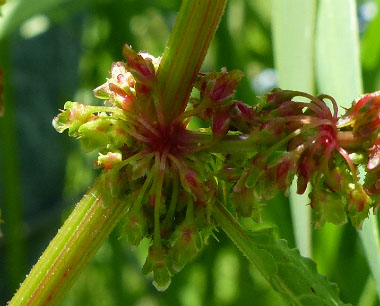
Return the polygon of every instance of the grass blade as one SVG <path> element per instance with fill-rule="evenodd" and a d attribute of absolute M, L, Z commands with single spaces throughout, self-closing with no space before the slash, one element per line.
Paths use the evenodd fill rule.
<path fill-rule="evenodd" d="M 369 266 L 371 272 L 376 286 L 377 295 L 380 299 L 380 254 L 379 235 L 376 215 L 373 215 L 371 212 L 369 219 L 364 222 L 363 227 L 361 231 L 359 231 L 359 236 L 363 245 L 365 253 Z"/>
<path fill-rule="evenodd" d="M 314 29 L 316 9 L 316 0 L 311 0 L 307 1 L 301 0 L 290 1 L 273 0 L 273 13 L 272 17 L 275 63 L 279 76 L 279 83 L 280 87 L 287 89 L 306 91 L 312 93 L 314 89 Z M 309 201 L 307 192 L 303 195 L 296 194 L 295 184 L 291 186 L 290 201 L 293 225 L 295 236 L 296 244 L 303 256 L 311 257 L 311 226 L 310 209 L 306 205 Z"/>

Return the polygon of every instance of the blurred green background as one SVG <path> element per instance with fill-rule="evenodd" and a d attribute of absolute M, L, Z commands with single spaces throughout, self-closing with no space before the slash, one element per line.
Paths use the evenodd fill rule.
<path fill-rule="evenodd" d="M 76 141 L 58 133 L 52 128 L 51 121 L 66 100 L 95 103 L 91 90 L 104 82 L 113 61 L 122 60 L 121 49 L 125 41 L 137 50 L 146 50 L 156 56 L 162 54 L 180 6 L 180 1 L 126 0 L 9 0 L 0 19 L 0 64 L 5 75 L 4 86 L 5 114 L 0 120 L 0 207 L 5 221 L 2 225 L 3 236 L 0 240 L 0 304 L 6 304 L 66 217 L 98 173 L 91 168 L 94 155 L 84 155 Z M 186 306 L 209 305 L 284 305 L 281 299 L 221 232 L 217 234 L 219 241 L 212 239 L 198 257 L 174 278 L 168 291 L 158 293 L 151 284 L 151 278 L 141 275 L 141 268 L 147 248 L 145 243 L 133 251 L 121 237 L 121 229 L 117 228 L 76 283 L 61 305 L 181 305 Z M 270 90 L 278 85 L 278 77 L 274 68 L 271 26 L 271 1 L 253 0 L 229 0 L 225 14 L 207 56 L 202 71 L 218 70 L 222 67 L 244 70 L 246 76 L 237 94 L 238 98 L 249 104 L 254 103 L 255 97 Z M 335 226 L 329 225 L 313 233 L 313 258 L 317 260 L 319 270 L 340 286 L 342 300 L 357 305 L 379 305 L 360 241 L 356 232 L 350 225 L 341 228 L 338 241 L 333 238 L 337 231 Z M 380 12 L 379 0 L 357 0 L 358 17 L 361 40 L 364 92 L 380 90 Z M 279 236 L 288 240 L 290 246 L 295 246 L 288 198 L 278 197 L 266 206 L 264 219 L 267 224 L 277 224 Z"/>

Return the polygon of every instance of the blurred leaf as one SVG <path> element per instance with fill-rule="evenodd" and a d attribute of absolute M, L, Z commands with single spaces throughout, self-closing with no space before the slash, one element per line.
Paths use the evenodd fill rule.
<path fill-rule="evenodd" d="M 11 32 L 15 29 L 20 26 L 21 23 L 35 14 L 46 11 L 53 8 L 58 6 L 67 1 L 68 0 L 41 0 L 37 1 L 21 0 L 15 0 L 7 3 L 2 10 L 3 16 L 0 20 L 0 40 L 2 39 Z"/>
<path fill-rule="evenodd" d="M 309 259 L 302 257 L 297 249 L 290 249 L 285 240 L 276 238 L 272 229 L 265 229 L 257 231 L 247 231 L 242 228 L 222 206 L 217 205 L 214 210 L 213 216 L 224 231 L 242 252 L 256 267 L 263 275 L 276 291 L 280 293 L 291 305 L 335 305 L 347 305 L 340 300 L 337 286 L 331 283 L 324 277 L 318 274 L 315 264 Z"/>
<path fill-rule="evenodd" d="M 316 33 L 316 64 L 317 80 L 319 91 L 333 96 L 337 101 L 342 112 L 342 107 L 347 107 L 351 106 L 351 102 L 361 94 L 362 90 L 362 81 L 359 57 L 358 30 L 355 0 L 321 0 L 319 3 L 319 8 Z"/>
<path fill-rule="evenodd" d="M 380 37 L 379 33 L 380 27 L 380 0 L 377 0 L 377 8 L 378 12 L 376 17 L 371 21 L 368 27 L 363 35 L 361 43 L 361 55 L 363 68 L 368 69 L 374 69 L 379 62 L 380 58 Z"/>
<path fill-rule="evenodd" d="M 0 117 L 2 117 L 4 113 L 4 109 L 3 92 L 3 73 L 1 67 L 0 68 Z"/>
<path fill-rule="evenodd" d="M 314 91 L 314 29 L 316 9 L 316 0 L 309 1 L 299 0 L 289 2 L 278 0 L 274 0 L 272 10 L 272 20 L 275 62 L 279 77 L 279 86 L 285 89 L 299 90 L 311 93 Z M 297 246 L 303 256 L 311 257 L 311 227 L 310 208 L 306 205 L 309 201 L 307 191 L 302 195 L 297 195 L 295 184 L 291 186 L 290 199 L 293 225 L 295 236 Z"/>
<path fill-rule="evenodd" d="M 361 70 L 359 58 L 359 43 L 356 5 L 354 0 L 320 0 L 319 13 L 317 25 L 317 41 L 316 52 L 317 78 L 320 90 L 335 97 L 341 107 L 346 107 L 350 106 L 352 101 L 362 93 L 362 83 Z M 375 281 L 378 293 L 380 299 L 380 264 L 379 237 L 377 227 L 377 223 L 375 217 L 371 215 L 370 219 L 365 221 L 362 232 L 359 235 L 362 241 L 369 266 Z"/>

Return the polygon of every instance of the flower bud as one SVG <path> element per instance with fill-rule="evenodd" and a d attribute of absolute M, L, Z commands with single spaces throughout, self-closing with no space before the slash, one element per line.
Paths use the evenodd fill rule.
<path fill-rule="evenodd" d="M 197 228 L 193 221 L 191 222 L 185 220 L 181 225 L 177 226 L 170 239 L 170 243 L 171 247 L 169 250 L 170 261 L 171 267 L 174 271 L 179 272 L 188 262 L 192 260 L 202 247 L 202 241 L 201 236 L 198 232 Z"/>
<path fill-rule="evenodd" d="M 217 137 L 225 136 L 229 130 L 230 124 L 231 115 L 230 112 L 224 111 L 226 112 L 221 112 L 214 114 L 211 128 L 214 136 Z"/>
<path fill-rule="evenodd" d="M 82 147 L 84 151 L 89 152 L 98 149 L 98 150 L 107 149 L 109 150 L 118 149 L 125 144 L 131 142 L 130 136 L 126 128 L 126 123 L 121 121 L 116 120 L 106 116 L 104 117 L 95 117 L 95 119 L 87 122 L 83 124 L 79 127 L 77 135 L 80 139 Z"/>
<path fill-rule="evenodd" d="M 117 152 L 108 152 L 108 153 L 104 155 L 100 153 L 99 154 L 98 161 L 98 165 L 102 165 L 103 166 L 105 170 L 109 170 L 113 168 L 114 166 L 122 161 L 122 155 L 120 151 L 115 151 Z"/>
<path fill-rule="evenodd" d="M 219 103 L 224 100 L 228 99 L 232 97 L 237 86 L 239 85 L 244 74 L 238 70 L 234 70 L 229 72 L 223 71 L 219 74 L 215 80 L 211 80 L 212 87 L 209 92 L 209 97 L 211 101 L 215 103 Z"/>
<path fill-rule="evenodd" d="M 272 90 L 272 92 L 266 95 L 266 102 L 270 102 L 266 107 L 270 106 L 271 107 L 276 107 L 280 106 L 283 102 L 287 101 L 291 101 L 293 98 L 297 96 L 297 92 L 289 90 L 283 90 L 279 88 L 276 88 Z"/>
<path fill-rule="evenodd" d="M 372 202 L 371 198 L 367 194 L 361 186 L 357 184 L 354 188 L 353 186 L 349 193 L 348 204 L 348 211 L 352 225 L 358 229 L 361 229 L 364 219 L 368 217 L 369 209 Z"/>
<path fill-rule="evenodd" d="M 134 205 L 128 212 L 125 216 L 124 220 L 123 233 L 125 234 L 128 241 L 131 246 L 138 246 L 142 239 L 146 236 L 147 232 L 147 224 L 146 217 L 140 205 Z"/>
<path fill-rule="evenodd" d="M 52 123 L 55 129 L 60 133 L 61 133 L 67 129 L 69 129 L 68 136 L 76 136 L 77 131 L 81 125 L 88 121 L 93 116 L 91 111 L 88 110 L 89 106 L 85 105 L 75 102 L 67 101 L 64 106 L 64 111 L 54 118 Z"/>
<path fill-rule="evenodd" d="M 347 222 L 347 218 L 344 205 L 343 206 L 342 197 L 336 193 L 332 193 L 321 189 L 317 187 L 312 190 L 309 196 L 311 200 L 310 204 L 313 209 L 313 213 L 315 217 L 315 228 L 321 228 L 327 221 L 336 225 L 342 225 Z"/>
<path fill-rule="evenodd" d="M 171 274 L 168 267 L 168 259 L 167 250 L 164 246 L 157 247 L 153 245 L 149 249 L 148 255 L 144 264 L 142 271 L 145 274 L 149 274 L 147 273 L 153 272 L 153 284 L 157 290 L 162 291 L 167 289 L 171 282 Z"/>
<path fill-rule="evenodd" d="M 244 187 L 240 188 L 234 188 L 230 196 L 231 202 L 234 207 L 237 214 L 242 217 L 252 217 L 256 223 L 262 223 L 261 214 L 262 209 L 258 197 L 255 192 L 253 188 L 248 188 Z"/>
<path fill-rule="evenodd" d="M 367 150 L 370 152 L 368 160 L 367 167 L 369 170 L 373 170 L 377 168 L 380 164 L 380 138 L 378 138 L 375 142 L 373 146 Z"/>
<path fill-rule="evenodd" d="M 127 61 L 128 68 L 137 80 L 144 82 L 149 81 L 155 78 L 155 69 L 151 60 L 145 59 L 140 55 L 135 52 L 129 45 L 125 44 L 123 48 L 123 54 Z"/>

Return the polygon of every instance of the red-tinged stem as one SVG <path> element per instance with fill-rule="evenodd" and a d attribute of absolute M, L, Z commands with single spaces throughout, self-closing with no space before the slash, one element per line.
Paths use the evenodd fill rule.
<path fill-rule="evenodd" d="M 364 138 L 355 136 L 352 131 L 342 131 L 337 134 L 337 141 L 338 145 L 346 149 L 348 149 L 361 148 L 363 144 L 366 140 Z"/>
<path fill-rule="evenodd" d="M 227 0 L 183 0 L 180 11 L 167 47 L 164 52 L 158 72 L 158 85 L 160 94 L 160 98 L 164 114 L 165 120 L 167 124 L 183 112 L 185 108 L 194 83 L 209 46 L 221 19 Z"/>
<path fill-rule="evenodd" d="M 56 305 L 61 301 L 64 295 L 74 282 L 80 273 L 93 257 L 96 252 L 107 238 L 112 230 L 120 220 L 129 205 L 124 201 L 121 202 L 116 199 L 111 203 L 106 203 L 103 199 L 101 192 L 102 188 L 102 176 L 100 176 L 94 184 L 92 188 L 87 192 L 66 221 L 25 280 L 9 304 L 10 306 L 19 305 Z"/>
<path fill-rule="evenodd" d="M 214 136 L 201 133 L 193 133 L 192 137 L 189 137 L 188 142 L 189 143 L 204 145 L 205 150 L 210 152 L 217 153 L 233 154 L 236 153 L 254 153 L 259 149 L 259 145 L 268 144 L 265 139 L 261 139 L 259 134 L 249 135 L 250 134 L 230 135 L 225 136 L 216 143 L 212 143 Z M 366 139 L 361 137 L 354 136 L 353 131 L 339 131 L 337 134 L 337 145 L 347 150 L 356 149 L 361 149 Z M 299 131 L 294 134 L 300 133 Z M 212 144 L 208 146 L 207 144 Z"/>

